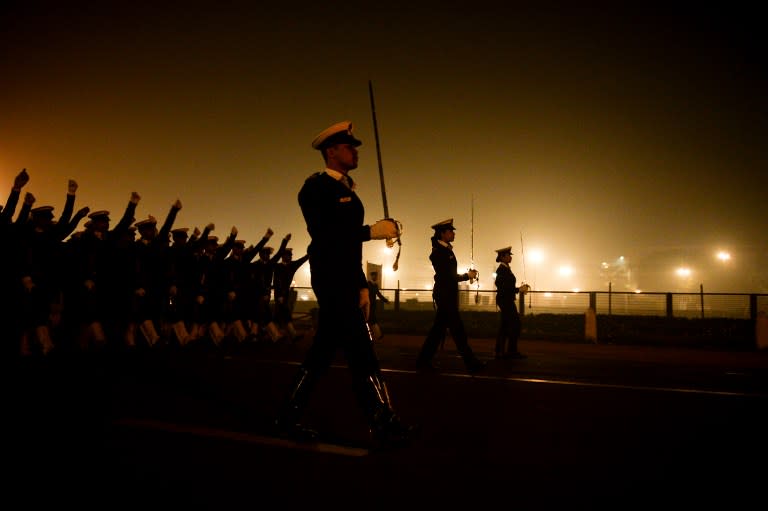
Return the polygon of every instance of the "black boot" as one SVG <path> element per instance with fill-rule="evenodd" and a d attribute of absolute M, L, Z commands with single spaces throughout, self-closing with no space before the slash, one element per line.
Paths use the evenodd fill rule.
<path fill-rule="evenodd" d="M 318 432 L 304 426 L 300 422 L 316 380 L 312 372 L 302 367 L 297 372 L 294 382 L 287 400 L 274 424 L 277 434 L 282 437 L 303 442 L 312 442 L 317 440 Z"/>
<path fill-rule="evenodd" d="M 370 395 L 373 401 L 370 411 L 370 431 L 373 450 L 385 449 L 408 446 L 420 429 L 416 426 L 411 426 L 404 424 L 394 411 L 392 407 L 387 387 L 380 375 L 375 374 L 368 377 L 368 384 L 370 388 Z"/>

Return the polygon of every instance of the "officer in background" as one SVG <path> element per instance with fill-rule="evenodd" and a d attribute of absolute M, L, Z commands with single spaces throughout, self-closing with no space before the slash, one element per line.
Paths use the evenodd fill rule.
<path fill-rule="evenodd" d="M 496 262 L 500 263 L 496 271 L 495 285 L 496 289 L 496 303 L 500 312 L 500 321 L 495 348 L 495 358 L 528 358 L 518 351 L 518 341 L 521 331 L 521 322 L 516 303 L 516 294 L 519 292 L 524 294 L 530 289 L 526 283 L 516 288 L 516 278 L 510 267 L 512 256 L 512 247 L 508 246 L 497 250 Z"/>
<path fill-rule="evenodd" d="M 375 449 L 406 445 L 411 440 L 415 429 L 402 423 L 394 411 L 367 326 L 370 301 L 366 277 L 362 267 L 363 242 L 398 238 L 399 232 L 396 222 L 390 219 L 380 220 L 371 225 L 364 224 L 365 211 L 349 173 L 358 166 L 358 147 L 362 143 L 353 135 L 351 122 L 344 121 L 333 125 L 319 133 L 312 143 L 312 147 L 321 153 L 327 168 L 308 177 L 299 192 L 298 199 L 311 241 L 308 249 L 312 288 L 316 296 L 319 310 L 318 328 L 304 361 L 298 371 L 276 423 L 280 435 L 310 440 L 316 437 L 315 432 L 303 426 L 300 422 L 312 391 L 318 379 L 330 366 L 338 349 L 343 350 L 352 375 L 353 389 L 369 423 L 372 444 Z"/>
<path fill-rule="evenodd" d="M 464 362 L 467 371 L 471 374 L 476 374 L 485 367 L 485 363 L 477 359 L 468 343 L 465 327 L 459 311 L 459 292 L 458 283 L 477 278 L 478 271 L 472 269 L 462 274 L 457 273 L 457 261 L 451 245 L 455 238 L 455 229 L 452 219 L 447 219 L 431 226 L 434 231 L 432 238 L 432 250 L 429 257 L 435 272 L 434 278 L 433 297 L 436 313 L 433 324 L 420 350 L 416 364 L 419 370 L 436 370 L 433 359 L 438 347 L 445 341 L 446 329 L 450 330 L 451 336 Z"/>
<path fill-rule="evenodd" d="M 290 247 L 286 247 L 283 252 L 281 262 L 276 265 L 274 269 L 273 283 L 275 306 L 275 321 L 280 329 L 284 331 L 289 340 L 293 342 L 300 340 L 302 336 L 298 334 L 293 324 L 292 316 L 296 293 L 292 286 L 293 278 L 296 272 L 309 258 L 308 253 L 296 260 L 293 260 L 293 249 Z"/>

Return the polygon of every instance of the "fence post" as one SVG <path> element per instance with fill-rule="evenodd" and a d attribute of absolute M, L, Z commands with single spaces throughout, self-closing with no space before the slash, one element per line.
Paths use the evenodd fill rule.
<path fill-rule="evenodd" d="M 669 318 L 673 317 L 673 305 L 672 294 L 673 293 L 669 292 L 666 295 L 666 316 Z"/>
<path fill-rule="evenodd" d="M 589 307 L 594 310 L 596 311 L 596 293 L 595 291 L 591 291 L 590 293 L 589 291 Z M 610 308 L 609 310 L 609 316 L 610 314 Z"/>
<path fill-rule="evenodd" d="M 585 340 L 590 341 L 597 344 L 597 323 L 596 312 L 594 308 L 590 307 L 586 310 L 585 317 Z"/>
<path fill-rule="evenodd" d="M 400 282 L 398 278 L 397 284 L 397 288 L 395 289 L 395 293 L 394 308 L 395 312 L 399 312 L 400 308 Z"/>
<path fill-rule="evenodd" d="M 765 312 L 761 312 L 756 315 L 755 324 L 755 332 L 756 348 L 759 350 L 763 350 L 768 349 L 768 317 Z"/>
<path fill-rule="evenodd" d="M 704 309 L 704 297 L 703 284 L 700 284 L 700 301 L 701 317 L 703 320 L 705 316 Z"/>
<path fill-rule="evenodd" d="M 612 282 L 609 282 L 608 291 L 608 315 L 610 316 L 612 313 Z"/>
<path fill-rule="evenodd" d="M 518 305 L 519 315 L 521 316 L 525 315 L 525 298 L 526 294 L 524 293 L 520 293 L 519 296 L 519 307 Z"/>
<path fill-rule="evenodd" d="M 755 294 L 750 294 L 749 300 L 750 308 L 750 319 L 755 320 L 757 319 L 758 312 L 757 307 L 757 295 Z"/>

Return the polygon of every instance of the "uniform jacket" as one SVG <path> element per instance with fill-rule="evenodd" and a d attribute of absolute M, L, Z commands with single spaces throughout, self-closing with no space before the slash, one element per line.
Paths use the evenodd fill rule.
<path fill-rule="evenodd" d="M 458 308 L 458 283 L 469 280 L 467 273 L 461 274 L 457 274 L 457 261 L 453 252 L 452 247 L 441 244 L 434 236 L 432 239 L 432 251 L 429 257 L 435 272 L 434 279 L 433 298 L 439 307 L 454 307 Z"/>
<path fill-rule="evenodd" d="M 307 178 L 298 195 L 299 202 L 311 240 L 307 251 L 314 285 L 322 280 L 322 285 L 331 285 L 331 275 L 334 285 L 354 287 L 358 290 L 367 288 L 367 280 L 362 268 L 362 243 L 370 240 L 370 227 L 364 224 L 364 206 L 355 192 L 325 172 L 318 172 Z"/>
<path fill-rule="evenodd" d="M 516 286 L 516 278 L 507 264 L 500 264 L 497 269 L 495 282 L 496 290 L 496 302 L 500 307 L 509 306 L 514 307 L 516 293 L 520 290 Z"/>

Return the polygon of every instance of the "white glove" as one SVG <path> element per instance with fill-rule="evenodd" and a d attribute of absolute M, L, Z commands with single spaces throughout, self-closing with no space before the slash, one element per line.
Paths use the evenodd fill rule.
<path fill-rule="evenodd" d="M 468 269 L 467 275 L 469 276 L 470 280 L 474 280 L 476 279 L 478 275 L 478 271 L 474 269 L 470 269 L 469 271 Z"/>
<path fill-rule="evenodd" d="M 382 239 L 390 239 L 397 238 L 399 234 L 396 222 L 390 219 L 383 219 L 370 226 L 371 239 L 377 240 Z"/>

